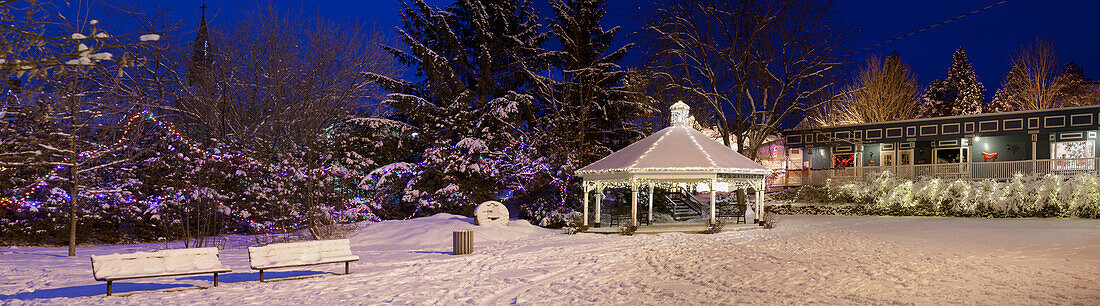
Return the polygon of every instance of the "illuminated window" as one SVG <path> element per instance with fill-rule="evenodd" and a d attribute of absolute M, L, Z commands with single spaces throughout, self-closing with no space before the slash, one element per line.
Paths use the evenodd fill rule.
<path fill-rule="evenodd" d="M 1095 145 L 1093 140 L 1061 142 L 1052 144 L 1052 159 L 1055 159 L 1053 166 L 1055 170 L 1089 170 L 1094 169 Z"/>
<path fill-rule="evenodd" d="M 804 169 L 803 162 L 802 153 L 801 149 L 791 149 L 788 155 L 789 161 L 789 169 Z"/>
<path fill-rule="evenodd" d="M 854 167 L 854 154 L 838 154 L 833 156 L 833 164 L 834 168 L 839 168 Z"/>

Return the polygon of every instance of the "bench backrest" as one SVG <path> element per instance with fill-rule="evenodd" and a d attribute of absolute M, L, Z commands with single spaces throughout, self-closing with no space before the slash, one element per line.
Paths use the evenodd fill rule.
<path fill-rule="evenodd" d="M 249 247 L 249 256 L 251 268 L 259 268 L 277 266 L 302 265 L 329 261 L 330 260 L 353 257 L 348 239 L 336 239 L 275 244 L 259 247 Z"/>
<path fill-rule="evenodd" d="M 91 256 L 93 275 L 97 280 L 104 280 L 108 278 L 125 278 L 129 277 L 174 274 L 214 270 L 226 268 L 219 260 L 217 248 L 195 248 L 166 250 L 150 252 L 140 252 L 125 254 L 118 254 Z"/>

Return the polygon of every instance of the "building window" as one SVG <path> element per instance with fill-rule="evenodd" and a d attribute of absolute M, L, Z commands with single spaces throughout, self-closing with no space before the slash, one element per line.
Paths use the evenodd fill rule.
<path fill-rule="evenodd" d="M 894 152 L 892 151 L 883 151 L 881 152 L 883 164 L 881 165 L 886 166 L 893 166 L 895 165 L 894 160 Z"/>
<path fill-rule="evenodd" d="M 952 148 L 950 149 L 939 149 L 935 150 L 935 164 L 955 163 L 966 162 L 959 148 Z"/>
<path fill-rule="evenodd" d="M 789 162 L 788 165 L 788 169 L 793 170 L 800 170 L 804 168 L 803 162 L 802 153 L 801 149 L 791 149 L 788 155 Z"/>
<path fill-rule="evenodd" d="M 898 165 L 911 165 L 912 163 L 912 154 L 913 150 L 902 150 L 904 151 L 899 151 L 898 156 Z"/>
<path fill-rule="evenodd" d="M 837 154 L 833 156 L 833 168 L 842 168 L 853 167 L 855 159 L 853 154 Z"/>
<path fill-rule="evenodd" d="M 1094 168 L 1095 146 L 1094 140 L 1058 142 L 1052 144 L 1052 150 L 1054 162 L 1054 170 L 1090 170 Z"/>

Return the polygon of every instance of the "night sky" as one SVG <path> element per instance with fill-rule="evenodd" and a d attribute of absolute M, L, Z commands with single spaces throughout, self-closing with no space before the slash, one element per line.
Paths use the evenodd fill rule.
<path fill-rule="evenodd" d="M 945 77 L 954 50 L 960 46 L 964 47 L 979 77 L 987 89 L 986 96 L 989 100 L 1010 68 L 1010 58 L 1021 45 L 1039 36 L 1048 37 L 1057 45 L 1061 62 L 1076 61 L 1092 80 L 1100 79 L 1100 26 L 1100 1 L 1072 0 L 1012 0 L 999 6 L 936 28 L 850 57 L 849 61 L 862 62 L 869 53 L 884 55 L 895 51 L 915 70 L 923 86 L 934 78 Z M 935 0 L 915 1 L 836 0 L 836 15 L 844 24 L 858 30 L 848 49 L 858 50 L 998 2 L 994 0 L 968 1 Z M 354 1 L 316 1 L 282 0 L 278 1 L 208 1 L 208 18 L 213 26 L 232 22 L 243 12 L 254 8 L 259 3 L 272 3 L 279 8 L 339 19 L 353 19 L 390 30 L 399 24 L 400 0 Z M 639 30 L 638 16 L 643 16 L 651 6 L 651 1 L 612 1 L 609 5 L 605 26 L 622 25 L 624 34 Z M 142 3 L 149 9 L 168 9 L 174 18 L 182 19 L 184 25 L 198 25 L 200 1 L 153 0 Z M 544 1 L 534 0 L 547 18 L 552 15 Z M 444 0 L 429 0 L 428 3 L 444 6 L 453 2 Z M 624 64 L 631 65 L 639 63 L 637 56 L 630 56 Z M 621 34 L 616 41 L 621 45 L 630 37 Z"/>

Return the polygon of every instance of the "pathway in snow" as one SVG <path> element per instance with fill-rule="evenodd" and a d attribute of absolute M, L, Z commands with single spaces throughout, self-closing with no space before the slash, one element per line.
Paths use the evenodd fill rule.
<path fill-rule="evenodd" d="M 115 283 L 115 291 L 129 296 L 104 297 L 105 284 L 92 280 L 87 255 L 146 250 L 158 245 L 96 246 L 78 250 L 83 257 L 66 258 L 64 248 L 0 248 L 0 304 L 153 304 L 157 303 L 246 304 L 374 304 L 388 302 L 403 304 L 654 304 L 803 303 L 814 302 L 853 304 L 981 302 L 987 304 L 1091 304 L 1100 298 L 1100 220 L 1070 220 L 783 216 L 777 229 L 705 235 L 671 234 L 632 237 L 585 234 L 569 236 L 517 222 L 506 228 L 477 228 L 475 255 L 450 256 L 450 233 L 454 229 L 473 228 L 469 219 L 443 215 L 438 216 L 370 225 L 352 237 L 353 251 L 363 259 L 352 265 L 352 275 L 330 275 L 342 272 L 342 266 L 334 265 L 284 269 L 269 272 L 272 277 L 317 276 L 264 283 L 255 282 L 259 275 L 248 269 L 246 250 L 224 250 L 221 259 L 236 271 L 222 277 L 222 287 L 196 290 L 210 285 L 210 276 L 165 277 Z"/>

